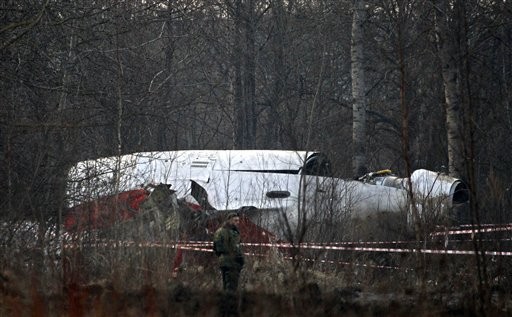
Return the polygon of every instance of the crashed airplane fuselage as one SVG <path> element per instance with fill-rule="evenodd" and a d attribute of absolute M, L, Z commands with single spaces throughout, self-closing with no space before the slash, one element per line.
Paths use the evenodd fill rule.
<path fill-rule="evenodd" d="M 168 184 L 178 197 L 205 210 L 242 210 L 254 222 L 263 228 L 281 235 L 292 232 L 307 222 L 347 219 L 362 219 L 376 214 L 399 213 L 410 218 L 412 203 L 419 210 L 416 214 L 428 219 L 429 213 L 445 213 L 456 205 L 464 203 L 468 200 L 467 189 L 461 180 L 427 170 L 416 170 L 407 178 L 399 178 L 386 170 L 368 174 L 357 180 L 347 180 L 331 177 L 329 161 L 324 154 L 317 152 L 270 150 L 189 150 L 183 151 L 145 152 L 78 162 L 69 172 L 68 196 L 71 207 L 108 196 L 139 189 L 147 189 L 159 184 Z M 425 207 L 428 200 L 429 210 Z"/>

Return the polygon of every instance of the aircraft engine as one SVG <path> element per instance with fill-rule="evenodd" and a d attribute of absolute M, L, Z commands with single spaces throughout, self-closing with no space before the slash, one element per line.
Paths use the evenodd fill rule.
<path fill-rule="evenodd" d="M 423 169 L 417 169 L 411 175 L 410 180 L 413 189 L 412 192 L 416 200 L 421 201 L 431 198 L 442 199 L 447 207 L 452 207 L 469 202 L 469 196 L 466 184 L 461 180 L 444 174 Z M 407 189 L 409 185 L 409 178 L 401 178 L 391 175 L 386 175 L 389 170 L 376 172 L 378 176 L 374 176 L 374 184 L 388 187 L 392 187 L 400 189 Z"/>
<path fill-rule="evenodd" d="M 413 172 L 411 176 L 411 181 L 413 188 L 413 192 L 420 197 L 418 198 L 425 199 L 431 197 L 446 197 L 446 202 L 448 203 L 448 207 L 453 207 L 457 205 L 465 203 L 469 201 L 469 196 L 467 187 L 465 183 L 459 179 L 454 178 L 446 175 L 423 169 L 420 169 Z"/>

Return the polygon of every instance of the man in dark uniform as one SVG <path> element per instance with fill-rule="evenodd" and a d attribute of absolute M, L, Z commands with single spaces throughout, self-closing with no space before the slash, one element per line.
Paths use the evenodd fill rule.
<path fill-rule="evenodd" d="M 240 218 L 238 214 L 234 213 L 229 213 L 224 224 L 214 233 L 214 246 L 213 246 L 215 253 L 218 257 L 220 270 L 221 270 L 223 282 L 223 290 L 229 292 L 236 292 L 241 271 L 244 264 L 244 256 L 241 250 L 240 245 L 241 241 L 238 226 L 240 222 Z"/>

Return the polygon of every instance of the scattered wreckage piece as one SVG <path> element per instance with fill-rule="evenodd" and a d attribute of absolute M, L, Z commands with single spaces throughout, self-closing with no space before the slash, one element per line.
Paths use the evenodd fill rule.
<path fill-rule="evenodd" d="M 139 239 L 148 232 L 153 233 L 153 237 L 145 237 L 153 241 L 163 240 L 170 241 L 180 241 L 185 237 L 189 240 L 203 241 L 208 239 L 221 223 L 226 212 L 209 212 L 202 209 L 199 205 L 188 203 L 182 199 L 178 199 L 175 191 L 171 190 L 168 185 L 160 184 L 153 187 L 151 191 L 147 189 L 139 189 L 123 192 L 119 194 L 102 197 L 96 200 L 77 205 L 69 208 L 64 218 L 64 229 L 71 234 L 86 231 L 100 231 L 105 232 L 118 229 L 124 232 L 124 236 Z M 242 214 L 243 237 L 244 241 L 257 242 L 269 242 L 273 235 L 269 232 L 253 223 Z M 120 233 L 116 232 L 115 236 L 119 237 Z"/>
<path fill-rule="evenodd" d="M 64 226 L 67 238 L 63 245 L 66 253 L 64 264 L 64 273 L 68 280 L 86 280 L 87 271 L 100 271 L 102 267 L 107 267 L 109 263 L 97 263 L 96 258 L 108 262 L 111 252 L 122 252 L 128 258 L 144 249 L 159 249 L 174 274 L 188 262 L 195 263 L 211 263 L 211 259 L 203 253 L 198 253 L 186 247 L 181 247 L 182 241 L 211 241 L 213 233 L 221 224 L 225 213 L 212 213 L 202 210 L 200 206 L 191 204 L 177 198 L 175 191 L 171 190 L 168 185 L 160 184 L 149 188 L 132 190 L 113 195 L 102 197 L 94 201 L 76 205 L 69 209 L 64 217 Z M 275 238 L 272 234 L 254 224 L 247 217 L 243 217 L 240 224 L 243 240 L 258 243 L 269 243 Z"/>

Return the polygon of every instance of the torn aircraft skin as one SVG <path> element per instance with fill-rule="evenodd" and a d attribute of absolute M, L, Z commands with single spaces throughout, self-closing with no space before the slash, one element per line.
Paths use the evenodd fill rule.
<path fill-rule="evenodd" d="M 414 217 L 419 217 L 423 220 L 436 219 L 441 215 L 450 218 L 453 207 L 467 202 L 469 198 L 465 184 L 460 180 L 439 173 L 421 169 L 413 172 L 409 179 L 397 177 L 388 170 L 369 173 L 356 180 L 348 180 L 332 177 L 328 158 L 321 152 L 269 150 L 187 150 L 181 151 L 145 152 L 78 162 L 69 171 L 67 194 L 71 210 L 67 219 L 68 229 L 91 218 L 91 206 L 109 215 L 108 197 L 115 197 L 116 202 L 123 201 L 124 207 L 114 207 L 117 211 L 116 219 L 128 219 L 158 185 L 164 185 L 174 193 L 179 201 L 186 204 L 192 210 L 199 210 L 206 215 L 213 216 L 229 211 L 240 211 L 251 223 L 267 233 L 271 232 L 286 240 L 293 240 L 307 223 L 364 219 L 377 214 L 403 215 L 404 220 L 410 224 Z M 411 214 L 413 204 L 417 213 Z"/>

